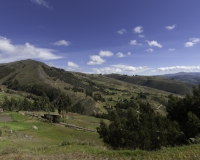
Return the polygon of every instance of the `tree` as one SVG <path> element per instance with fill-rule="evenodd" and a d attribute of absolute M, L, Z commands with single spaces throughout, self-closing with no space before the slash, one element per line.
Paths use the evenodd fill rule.
<path fill-rule="evenodd" d="M 194 137 L 199 133 L 200 129 L 200 120 L 194 113 L 190 112 L 188 114 L 188 120 L 186 124 L 186 128 L 187 128 L 186 132 L 187 136 L 191 138 L 192 137 Z"/>
<path fill-rule="evenodd" d="M 109 115 L 111 122 L 108 126 L 103 122 L 101 122 L 100 127 L 97 128 L 97 131 L 104 142 L 110 146 L 115 149 L 133 149 L 154 150 L 159 149 L 163 146 L 171 146 L 180 145 L 185 142 L 179 139 L 180 131 L 178 124 L 165 117 L 160 116 L 162 115 L 155 114 L 151 108 L 150 104 L 146 103 L 140 103 L 139 104 L 140 112 L 136 112 L 138 111 L 130 106 L 128 110 L 123 109 L 119 109 L 119 108 L 115 110 Z"/>
<path fill-rule="evenodd" d="M 70 111 L 73 112 L 83 114 L 85 113 L 85 109 L 81 104 L 79 101 L 78 103 L 77 103 L 70 108 Z"/>
<path fill-rule="evenodd" d="M 63 115 L 63 111 L 64 111 L 68 112 L 68 108 L 69 108 L 71 104 L 71 99 L 67 96 L 69 95 L 66 95 L 64 93 L 60 94 L 60 95 L 57 99 L 55 103 L 55 104 L 58 109 L 59 114 L 61 114 L 62 113 Z"/>
<path fill-rule="evenodd" d="M 181 131 L 182 131 L 186 134 L 187 138 L 195 137 L 199 132 L 200 130 L 200 119 L 200 85 L 197 87 L 193 87 L 193 90 L 191 95 L 186 95 L 185 98 L 180 99 L 182 98 L 175 97 L 171 95 L 169 97 L 168 104 L 166 108 L 168 115 L 167 115 L 171 120 L 176 121 L 179 123 Z"/>

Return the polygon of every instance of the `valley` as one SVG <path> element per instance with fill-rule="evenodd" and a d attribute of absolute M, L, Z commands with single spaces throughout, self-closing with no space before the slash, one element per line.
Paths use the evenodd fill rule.
<path fill-rule="evenodd" d="M 103 121 L 107 126 L 112 125 L 112 113 L 116 110 L 118 114 L 122 114 L 121 119 L 131 108 L 142 116 L 159 115 L 163 121 L 162 117 L 166 117 L 168 102 L 170 96 L 178 97 L 183 100 L 186 94 L 192 92 L 191 86 L 182 82 L 156 76 L 133 76 L 110 74 L 112 75 L 88 74 L 76 72 L 69 72 L 58 68 L 52 67 L 40 62 L 28 59 L 28 60 L 14 62 L 0 65 L 0 89 L 0 105 L 5 111 L 0 114 L 0 129 L 1 133 L 0 142 L 0 159 L 6 159 L 9 157 L 11 159 L 63 159 L 66 157 L 72 159 L 160 159 L 165 154 L 165 159 L 170 159 L 193 158 L 193 156 L 200 156 L 198 152 L 199 144 L 190 146 L 170 148 L 161 147 L 159 151 L 147 151 L 138 149 L 134 150 L 126 148 L 117 150 L 104 143 L 99 131 L 97 133 L 97 128 L 101 127 Z M 59 115 L 60 112 L 60 125 L 40 118 L 45 114 L 55 114 Z M 147 123 L 145 119 L 138 123 Z M 131 112 L 133 120 L 135 115 Z M 34 114 L 38 116 L 30 116 Z"/>

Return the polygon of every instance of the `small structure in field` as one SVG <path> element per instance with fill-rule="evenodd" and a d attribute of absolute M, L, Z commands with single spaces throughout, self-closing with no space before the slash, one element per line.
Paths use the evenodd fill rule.
<path fill-rule="evenodd" d="M 60 121 L 60 115 L 54 114 L 43 114 L 45 115 L 41 117 L 43 118 L 53 122 L 54 123 L 59 123 Z"/>
<path fill-rule="evenodd" d="M 3 108 L 0 107 L 0 112 L 3 112 Z"/>

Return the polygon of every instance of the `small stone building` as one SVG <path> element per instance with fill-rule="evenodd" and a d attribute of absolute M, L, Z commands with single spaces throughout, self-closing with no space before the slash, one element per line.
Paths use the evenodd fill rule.
<path fill-rule="evenodd" d="M 54 114 L 43 114 L 45 115 L 41 117 L 48 120 L 50 120 L 54 123 L 59 123 L 60 121 L 60 115 Z"/>
<path fill-rule="evenodd" d="M 3 108 L 0 107 L 0 112 L 3 112 Z"/>

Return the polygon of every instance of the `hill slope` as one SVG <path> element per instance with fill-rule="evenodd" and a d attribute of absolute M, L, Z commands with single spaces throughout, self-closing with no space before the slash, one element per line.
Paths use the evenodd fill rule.
<path fill-rule="evenodd" d="M 175 81 L 171 79 L 167 79 L 162 77 L 154 76 L 130 76 L 115 74 L 110 74 L 106 76 L 112 78 L 113 78 L 118 80 L 134 84 L 145 86 L 161 90 L 173 93 L 180 94 L 184 95 L 185 94 L 190 92 L 190 87 L 185 84 L 181 82 Z"/>
<path fill-rule="evenodd" d="M 128 100 L 141 101 L 145 101 L 150 103 L 155 110 L 158 106 L 162 105 L 163 107 L 157 111 L 164 115 L 165 115 L 165 107 L 167 103 L 167 97 L 171 92 L 175 93 L 182 94 L 188 93 L 190 88 L 183 83 L 179 83 L 175 81 L 157 77 L 145 77 L 140 76 L 134 77 L 118 75 L 100 75 L 88 74 L 73 72 L 66 71 L 62 69 L 51 67 L 43 63 L 28 59 L 28 60 L 19 61 L 0 65 L 0 84 L 11 89 L 18 90 L 22 90 L 27 92 L 34 88 L 44 88 L 42 89 L 51 88 L 45 93 L 48 94 L 53 90 L 59 90 L 67 94 L 72 100 L 72 106 L 79 102 L 85 109 L 85 113 L 89 115 L 99 113 L 107 113 L 108 110 L 113 108 L 118 102 L 122 102 Z M 54 97 L 57 95 L 49 95 Z"/>
<path fill-rule="evenodd" d="M 161 76 L 164 77 L 165 77 L 176 80 L 186 83 L 190 84 L 191 86 L 194 85 L 199 85 L 200 83 L 200 73 L 198 72 L 178 72 L 180 73 L 172 74 L 168 74 Z"/>

